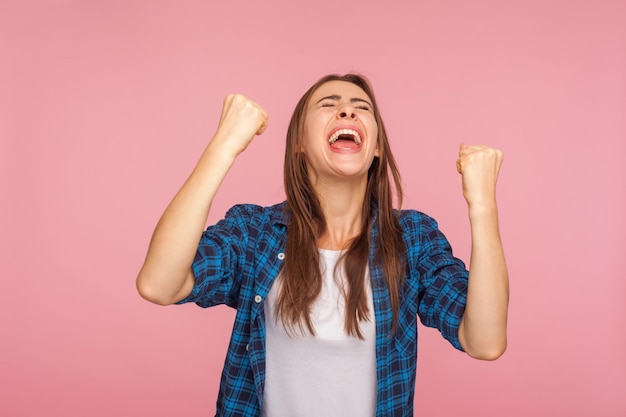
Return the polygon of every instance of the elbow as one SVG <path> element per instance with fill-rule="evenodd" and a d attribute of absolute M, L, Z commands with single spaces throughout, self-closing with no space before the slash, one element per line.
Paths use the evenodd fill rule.
<path fill-rule="evenodd" d="M 505 352 L 507 348 L 507 333 L 506 322 L 493 324 L 487 323 L 483 323 L 479 325 L 468 326 L 464 315 L 458 330 L 459 341 L 464 351 L 471 357 L 475 359 L 487 361 L 494 361 L 501 357 Z"/>
<path fill-rule="evenodd" d="M 485 346 L 477 349 L 467 349 L 466 352 L 469 356 L 475 359 L 487 361 L 494 361 L 501 357 L 505 353 L 507 346 L 506 340 L 499 343 L 495 343 L 489 346 Z"/>
<path fill-rule="evenodd" d="M 136 287 L 139 294 L 142 298 L 154 304 L 165 306 L 173 304 L 173 302 L 170 298 L 166 297 L 153 285 L 150 282 L 147 278 L 140 273 L 136 281 Z"/>

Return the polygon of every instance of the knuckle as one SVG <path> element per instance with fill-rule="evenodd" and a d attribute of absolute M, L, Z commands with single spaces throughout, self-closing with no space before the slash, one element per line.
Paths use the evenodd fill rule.
<path fill-rule="evenodd" d="M 235 102 L 236 102 L 239 104 L 245 104 L 247 101 L 246 97 L 244 95 L 240 94 L 235 94 L 233 98 Z"/>

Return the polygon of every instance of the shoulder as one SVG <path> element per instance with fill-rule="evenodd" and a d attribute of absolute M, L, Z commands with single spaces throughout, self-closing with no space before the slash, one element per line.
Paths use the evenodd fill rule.
<path fill-rule="evenodd" d="M 446 238 L 439 228 L 439 224 L 433 217 L 418 210 L 409 209 L 398 211 L 398 220 L 406 247 L 409 252 L 412 250 L 428 250 L 434 247 L 447 247 L 448 243 Z"/>
<path fill-rule="evenodd" d="M 238 204 L 231 207 L 227 212 L 225 216 L 225 221 L 231 221 L 244 222 L 248 224 L 253 223 L 267 223 L 271 225 L 285 223 L 287 214 L 286 209 L 286 202 L 284 202 L 269 206 L 263 206 L 255 204 Z"/>
<path fill-rule="evenodd" d="M 412 209 L 397 210 L 398 222 L 404 233 L 409 232 L 409 233 L 418 231 L 434 229 L 438 228 L 437 221 L 432 217 L 420 211 Z"/>
<path fill-rule="evenodd" d="M 403 239 L 409 258 L 415 256 L 420 259 L 426 254 L 442 253 L 451 254 L 451 247 L 449 242 L 444 233 L 440 230 L 438 222 L 432 217 L 422 212 L 415 210 L 403 210 L 398 212 L 398 218 L 402 233 Z"/>

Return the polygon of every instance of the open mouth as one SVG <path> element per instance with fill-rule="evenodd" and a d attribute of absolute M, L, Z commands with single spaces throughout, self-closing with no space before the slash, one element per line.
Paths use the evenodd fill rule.
<path fill-rule="evenodd" d="M 331 145 L 338 143 L 342 143 L 351 144 L 361 145 L 362 141 L 360 134 L 358 131 L 351 129 L 339 129 L 330 136 L 328 140 Z"/>

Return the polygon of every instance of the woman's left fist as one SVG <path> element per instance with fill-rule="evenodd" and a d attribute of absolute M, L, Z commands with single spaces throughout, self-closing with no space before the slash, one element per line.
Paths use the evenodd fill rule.
<path fill-rule="evenodd" d="M 459 157 L 456 162 L 458 172 L 462 175 L 462 179 L 463 195 L 469 205 L 495 204 L 496 185 L 499 172 L 503 159 L 502 151 L 482 145 L 474 145 L 460 144 Z"/>

